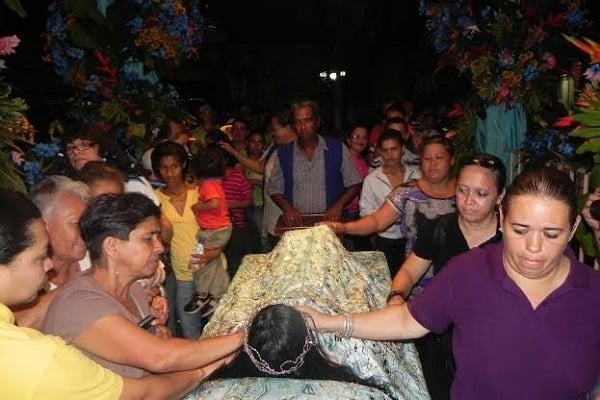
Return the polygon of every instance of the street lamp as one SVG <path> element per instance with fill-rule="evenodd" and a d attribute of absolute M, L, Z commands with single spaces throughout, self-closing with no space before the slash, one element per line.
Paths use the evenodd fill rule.
<path fill-rule="evenodd" d="M 347 75 L 346 70 L 339 70 L 331 69 L 333 70 L 323 71 L 319 73 L 319 76 L 326 86 L 333 86 L 334 104 L 334 125 L 337 129 L 341 129 L 342 125 L 342 119 L 343 99 L 342 86 L 341 82 Z"/>
<path fill-rule="evenodd" d="M 319 73 L 319 77 L 322 79 L 324 83 L 329 84 L 338 81 L 338 79 L 344 78 L 346 75 L 346 71 L 342 70 L 341 71 L 333 70 L 331 71 L 323 71 Z"/>

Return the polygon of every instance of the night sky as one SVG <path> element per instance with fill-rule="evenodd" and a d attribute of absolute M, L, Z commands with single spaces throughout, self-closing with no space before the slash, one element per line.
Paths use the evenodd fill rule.
<path fill-rule="evenodd" d="M 416 1 L 392 0 L 305 0 L 301 2 L 274 0 L 249 1 L 231 0 L 216 0 L 206 2 L 205 16 L 212 29 L 206 32 L 199 59 L 183 66 L 172 81 L 184 98 L 208 100 L 222 112 L 234 112 L 246 104 L 258 111 L 273 111 L 296 99 L 312 98 L 320 101 L 326 117 L 332 115 L 334 88 L 320 81 L 319 72 L 333 68 L 346 70 L 348 75 L 340 87 L 345 122 L 369 122 L 376 118 L 380 102 L 390 99 L 412 99 L 423 105 L 449 102 L 465 88 L 464 81 L 457 80 L 452 70 L 433 76 L 432 72 L 436 59 L 424 34 L 424 20 L 417 15 Z M 0 35 L 17 34 L 23 39 L 16 54 L 6 58 L 8 69 L 4 73 L 15 87 L 15 94 L 24 97 L 30 105 L 30 116 L 37 127 L 62 114 L 61 103 L 69 92 L 52 70 L 52 66 L 42 61 L 43 41 L 41 34 L 45 29 L 46 11 L 44 3 L 33 0 L 21 0 L 29 15 L 24 20 L 0 4 Z M 190 108 L 198 104 L 195 100 L 187 102 Z"/>

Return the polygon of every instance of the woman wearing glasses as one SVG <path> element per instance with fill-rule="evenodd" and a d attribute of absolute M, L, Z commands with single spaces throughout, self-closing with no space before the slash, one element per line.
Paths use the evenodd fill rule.
<path fill-rule="evenodd" d="M 65 133 L 65 151 L 68 162 L 75 172 L 80 171 L 87 162 L 92 161 L 105 161 L 107 153 L 107 146 L 105 142 L 106 135 L 95 127 L 78 124 L 69 127 Z"/>
<path fill-rule="evenodd" d="M 452 344 L 456 362 L 456 373 L 452 384 L 451 397 L 455 399 L 584 399 L 596 382 L 600 368 L 600 273 L 577 261 L 566 249 L 579 223 L 576 187 L 565 172 L 543 166 L 526 170 L 518 176 L 507 190 L 502 205 L 503 241 L 477 248 L 453 258 L 422 294 L 407 303 L 366 313 L 350 315 L 326 315 L 307 308 L 320 331 L 346 332 L 348 336 L 380 340 L 395 340 L 421 337 L 431 331 L 439 333 L 453 327 Z"/>
<path fill-rule="evenodd" d="M 124 182 L 125 192 L 129 193 L 134 192 L 140 193 L 151 199 L 156 204 L 158 204 L 158 200 L 154 194 L 154 190 L 148 180 L 142 176 L 130 173 L 132 160 L 128 156 L 116 143 L 112 141 L 107 133 L 102 131 L 98 126 L 83 124 L 76 124 L 68 127 L 65 133 L 65 149 L 66 157 L 72 170 L 65 174 L 75 179 L 79 179 L 79 173 L 86 164 L 91 161 L 104 162 L 125 172 L 126 178 Z"/>
<path fill-rule="evenodd" d="M 413 249 L 394 278 L 388 300 L 389 305 L 403 304 L 408 295 L 421 293 L 433 277 L 453 257 L 485 243 L 495 242 L 501 239 L 499 220 L 497 210 L 503 196 L 506 177 L 506 170 L 501 160 L 494 156 L 486 154 L 472 155 L 461 160 L 456 189 L 456 201 L 457 211 L 421 225 L 419 235 Z M 429 334 L 416 342 L 429 391 L 433 400 L 449 398 L 454 367 L 450 345 L 450 332 L 443 335 Z"/>

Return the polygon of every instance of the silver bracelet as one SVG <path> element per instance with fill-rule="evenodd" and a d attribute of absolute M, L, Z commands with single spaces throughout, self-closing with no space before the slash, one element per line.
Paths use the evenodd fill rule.
<path fill-rule="evenodd" d="M 343 328 L 341 333 L 342 337 L 347 338 L 351 336 L 353 331 L 354 322 L 354 318 L 353 315 L 349 314 L 344 314 L 343 317 Z"/>

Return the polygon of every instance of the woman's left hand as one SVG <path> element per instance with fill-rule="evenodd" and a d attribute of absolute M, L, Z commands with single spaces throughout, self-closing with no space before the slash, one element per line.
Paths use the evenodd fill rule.
<path fill-rule="evenodd" d="M 168 339 L 172 338 L 172 332 L 166 326 L 162 325 L 154 325 L 154 329 L 155 331 L 154 335 L 162 339 Z"/>
<path fill-rule="evenodd" d="M 152 324 L 156 326 L 165 325 L 169 317 L 168 302 L 166 298 L 162 296 L 154 296 L 150 303 L 150 312 L 156 319 Z"/>
<path fill-rule="evenodd" d="M 314 327 L 316 331 L 329 331 L 327 322 L 331 319 L 331 315 L 324 314 L 310 307 L 306 306 L 295 306 L 294 308 L 303 313 L 309 314 L 315 326 Z"/>

